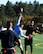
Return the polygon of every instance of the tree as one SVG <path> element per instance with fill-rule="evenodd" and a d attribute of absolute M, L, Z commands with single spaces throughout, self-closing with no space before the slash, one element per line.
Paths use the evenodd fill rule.
<path fill-rule="evenodd" d="M 38 3 L 36 2 L 38 1 L 34 0 L 33 4 L 36 5 Z"/>
<path fill-rule="evenodd" d="M 1 5 L 0 10 L 0 17 L 2 21 L 2 25 L 3 25 L 3 21 L 5 20 L 3 20 L 5 17 L 5 6 L 3 5 Z"/>
<path fill-rule="evenodd" d="M 21 8 L 25 9 L 24 8 L 24 2 L 23 4 L 20 0 L 19 4 L 17 1 L 14 6 L 14 10 L 16 11 L 16 15 L 17 15 L 21 12 Z"/>
<path fill-rule="evenodd" d="M 40 10 L 41 8 L 40 15 L 43 16 L 43 4 L 40 4 Z"/>
<path fill-rule="evenodd" d="M 4 18 L 5 16 L 5 6 L 3 5 L 1 5 L 0 10 L 0 18 Z"/>
<path fill-rule="evenodd" d="M 34 3 L 34 10 L 33 11 L 35 16 L 39 16 L 40 14 L 41 9 L 40 6 L 39 2 L 38 2 L 35 0 Z"/>
<path fill-rule="evenodd" d="M 18 3 L 17 1 L 13 7 L 16 13 L 16 17 L 18 15 L 19 11 Z"/>
<path fill-rule="evenodd" d="M 13 4 L 12 3 L 8 1 L 6 5 L 6 13 L 7 17 L 10 17 L 11 18 L 15 16 L 16 14 L 13 8 Z"/>
<path fill-rule="evenodd" d="M 31 0 L 28 5 L 28 9 L 29 15 L 33 15 L 34 6 L 33 5 L 31 2 Z"/>

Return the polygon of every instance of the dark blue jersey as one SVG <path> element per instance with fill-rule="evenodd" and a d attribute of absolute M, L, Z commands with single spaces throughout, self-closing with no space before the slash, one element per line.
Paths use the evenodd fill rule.
<path fill-rule="evenodd" d="M 16 33 L 10 30 L 8 30 L 0 32 L 0 37 L 3 49 L 4 48 L 10 48 L 14 47 L 14 42 L 16 38 L 17 42 L 19 38 L 16 34 Z"/>

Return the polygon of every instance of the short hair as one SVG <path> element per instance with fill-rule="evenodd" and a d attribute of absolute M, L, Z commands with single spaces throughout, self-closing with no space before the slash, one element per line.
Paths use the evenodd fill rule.
<path fill-rule="evenodd" d="M 9 29 L 10 25 L 11 22 L 12 24 L 12 21 L 7 21 L 7 29 Z"/>

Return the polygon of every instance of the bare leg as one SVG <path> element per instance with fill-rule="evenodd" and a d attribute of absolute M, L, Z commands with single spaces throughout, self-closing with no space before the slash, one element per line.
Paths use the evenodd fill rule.
<path fill-rule="evenodd" d="M 18 47 L 20 48 L 21 52 L 21 54 L 24 54 L 22 44 L 20 39 L 20 45 Z"/>

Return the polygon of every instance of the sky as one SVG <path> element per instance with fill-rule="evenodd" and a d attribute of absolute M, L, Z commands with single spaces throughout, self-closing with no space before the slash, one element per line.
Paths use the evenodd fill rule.
<path fill-rule="evenodd" d="M 29 3 L 29 1 L 31 1 L 33 3 L 34 0 L 9 0 L 11 2 L 14 4 L 16 1 L 20 2 L 20 1 Z M 8 0 L 1 0 L 0 1 L 0 6 L 2 4 L 6 5 L 6 4 Z M 40 4 L 43 4 L 43 0 L 37 0 L 35 1 L 39 1 Z"/>

